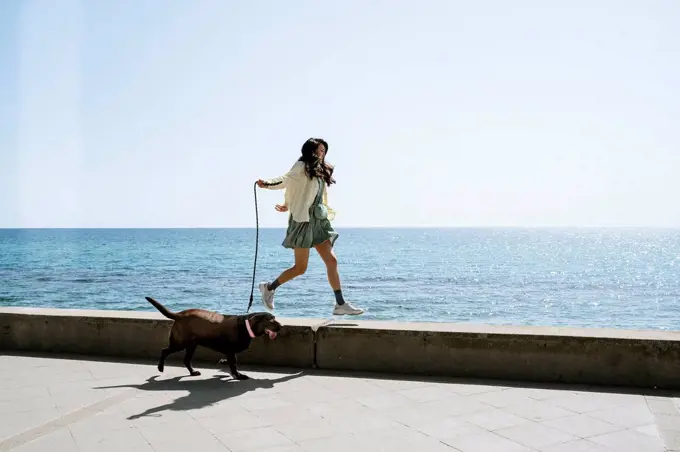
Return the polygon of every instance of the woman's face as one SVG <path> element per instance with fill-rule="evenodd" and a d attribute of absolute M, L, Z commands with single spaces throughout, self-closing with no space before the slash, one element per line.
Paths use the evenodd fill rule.
<path fill-rule="evenodd" d="M 323 144 L 319 144 L 315 152 L 315 156 L 321 160 L 323 160 L 325 156 L 326 152 L 326 149 L 324 145 Z"/>

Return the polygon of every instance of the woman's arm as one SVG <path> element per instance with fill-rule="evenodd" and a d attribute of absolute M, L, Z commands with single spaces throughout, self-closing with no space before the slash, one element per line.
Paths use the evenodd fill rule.
<path fill-rule="evenodd" d="M 326 187 L 325 185 L 323 194 L 322 199 L 323 204 L 326 206 L 328 213 L 328 220 L 332 221 L 335 217 L 336 212 L 328 205 L 328 201 L 327 186 Z"/>
<path fill-rule="evenodd" d="M 301 180 L 304 175 L 304 162 L 297 161 L 293 166 L 285 175 L 269 180 L 258 180 L 258 187 L 273 190 L 279 190 L 284 189 L 291 184 Z"/>

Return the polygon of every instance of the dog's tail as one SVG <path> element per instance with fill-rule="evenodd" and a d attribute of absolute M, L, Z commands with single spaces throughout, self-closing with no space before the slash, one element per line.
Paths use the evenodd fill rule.
<path fill-rule="evenodd" d="M 177 318 L 177 314 L 170 311 L 162 305 L 162 304 L 150 297 L 145 297 L 146 300 L 150 303 L 162 314 L 166 317 L 174 320 Z"/>

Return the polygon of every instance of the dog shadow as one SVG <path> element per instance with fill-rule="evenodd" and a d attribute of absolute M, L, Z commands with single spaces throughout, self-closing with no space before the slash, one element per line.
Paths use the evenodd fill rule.
<path fill-rule="evenodd" d="M 195 410 L 207 407 L 226 399 L 239 396 L 258 389 L 271 389 L 276 384 L 286 382 L 303 376 L 304 372 L 299 372 L 278 378 L 270 379 L 252 379 L 239 381 L 220 375 L 216 375 L 210 378 L 199 379 L 186 376 L 180 376 L 168 379 L 160 380 L 158 375 L 148 378 L 144 383 L 136 385 L 132 384 L 97 387 L 93 389 L 131 388 L 143 391 L 187 391 L 189 393 L 166 404 L 148 409 L 141 413 L 129 416 L 128 421 L 150 416 L 159 416 L 162 411 L 178 411 Z"/>

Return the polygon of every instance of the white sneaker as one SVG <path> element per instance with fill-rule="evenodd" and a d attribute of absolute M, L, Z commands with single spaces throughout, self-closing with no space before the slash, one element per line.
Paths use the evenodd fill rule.
<path fill-rule="evenodd" d="M 266 308 L 271 311 L 274 310 L 274 291 L 268 289 L 268 282 L 263 282 L 259 284 L 259 289 L 262 295 L 262 301 Z"/>
<path fill-rule="evenodd" d="M 336 304 L 332 315 L 360 315 L 364 313 L 364 309 L 357 308 L 346 302 L 345 304 L 341 305 Z"/>

